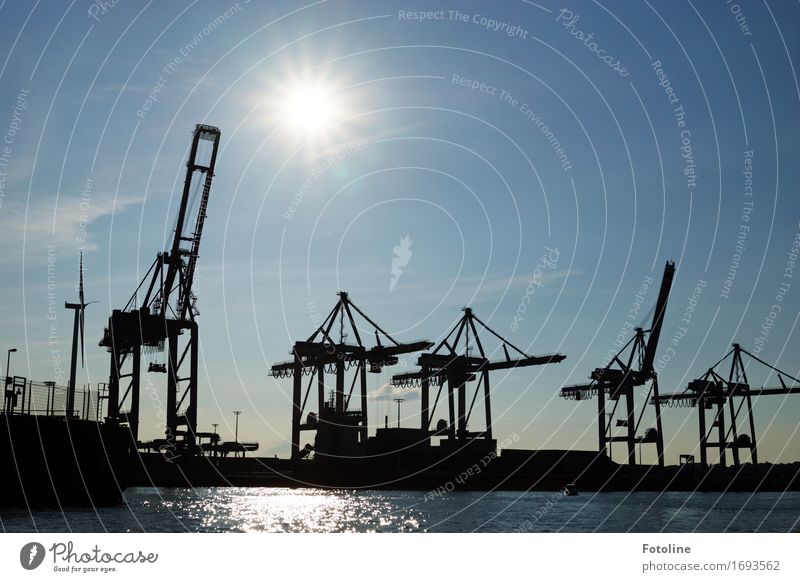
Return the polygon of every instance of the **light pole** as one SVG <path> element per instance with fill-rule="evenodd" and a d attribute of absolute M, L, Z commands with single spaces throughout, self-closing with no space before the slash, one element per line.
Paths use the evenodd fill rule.
<path fill-rule="evenodd" d="M 394 400 L 397 404 L 398 411 L 397 414 L 397 427 L 400 428 L 400 404 L 406 400 L 402 398 L 395 398 Z"/>
<path fill-rule="evenodd" d="M 17 352 L 17 348 L 10 348 L 7 352 L 7 363 L 5 371 L 6 375 L 4 386 L 4 406 L 5 404 L 4 410 L 8 412 L 9 405 L 13 400 L 13 385 L 11 393 L 9 393 L 8 385 L 14 381 L 10 375 L 10 361 L 11 353 Z"/>
<path fill-rule="evenodd" d="M 10 348 L 7 352 L 6 378 L 6 384 L 10 383 L 11 379 L 10 372 L 9 374 L 10 365 L 10 361 L 11 353 L 18 352 L 17 348 Z"/>
<path fill-rule="evenodd" d="M 239 415 L 242 414 L 242 411 L 236 410 L 232 412 L 235 416 L 235 457 L 238 457 L 238 429 Z"/>

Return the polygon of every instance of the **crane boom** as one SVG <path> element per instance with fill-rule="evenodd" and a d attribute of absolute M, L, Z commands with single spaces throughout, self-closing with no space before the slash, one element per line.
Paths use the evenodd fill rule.
<path fill-rule="evenodd" d="M 165 260 L 168 266 L 161 292 L 162 310 L 169 306 L 170 296 L 177 278 L 179 283 L 179 297 L 175 312 L 179 319 L 184 320 L 191 316 L 191 292 L 196 264 L 214 171 L 220 135 L 220 129 L 208 125 L 198 124 L 194 131 L 181 200 L 171 250 Z M 196 183 L 199 175 L 205 175 L 194 231 L 189 233 L 185 232 L 188 211 L 193 187 Z M 210 152 L 199 152 L 204 142 L 210 142 Z M 192 243 L 187 250 L 182 244 L 187 242 Z M 187 259 L 184 263 L 184 255 Z"/>
<path fill-rule="evenodd" d="M 641 372 L 649 377 L 654 371 L 653 366 L 655 358 L 665 313 L 675 271 L 675 263 L 672 261 L 667 261 L 665 267 L 653 317 L 653 321 L 644 353 L 644 359 Z"/>

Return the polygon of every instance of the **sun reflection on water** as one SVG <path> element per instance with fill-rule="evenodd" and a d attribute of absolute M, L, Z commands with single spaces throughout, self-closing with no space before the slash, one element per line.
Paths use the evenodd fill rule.
<path fill-rule="evenodd" d="M 389 495 L 363 495 L 356 491 L 330 491 L 280 488 L 264 489 L 213 488 L 207 489 L 184 490 L 170 499 L 161 501 L 159 510 L 174 520 L 179 520 L 191 531 L 292 532 L 323 533 L 328 532 L 403 532 L 420 531 L 424 520 L 419 511 L 398 505 Z"/>

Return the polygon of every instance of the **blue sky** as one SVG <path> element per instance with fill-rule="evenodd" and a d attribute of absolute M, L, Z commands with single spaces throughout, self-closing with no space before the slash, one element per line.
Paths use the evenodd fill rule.
<path fill-rule="evenodd" d="M 556 396 L 561 384 L 580 381 L 605 361 L 648 276 L 656 280 L 643 301 L 642 317 L 652 304 L 665 259 L 675 259 L 678 268 L 659 354 L 663 358 L 698 285 L 703 287 L 687 328 L 660 374 L 661 391 L 675 392 L 724 354 L 733 340 L 752 350 L 782 282 L 790 283 L 760 355 L 790 373 L 798 374 L 800 283 L 785 275 L 800 219 L 797 191 L 800 96 L 794 64 L 800 63 L 799 6 L 780 2 L 571 2 L 372 2 L 106 3 L 77 1 L 57 5 L 8 1 L 0 3 L 0 131 L 6 139 L 0 205 L 2 345 L 19 347 L 12 361 L 12 373 L 44 380 L 56 377 L 51 350 L 69 353 L 70 313 L 57 310 L 57 345 L 49 345 L 48 301 L 74 300 L 78 249 L 86 249 L 87 298 L 100 301 L 87 312 L 88 360 L 81 382 L 105 381 L 108 356 L 97 344 L 110 309 L 121 308 L 171 233 L 191 130 L 198 121 L 221 127 L 222 143 L 201 250 L 197 286 L 202 342 L 200 429 L 209 430 L 214 421 L 230 439 L 234 409 L 242 410 L 240 436 L 260 442 L 264 453 L 288 453 L 290 385 L 266 376 L 270 364 L 286 359 L 292 341 L 311 335 L 315 313 L 328 313 L 339 288 L 399 339 L 439 338 L 467 306 L 528 353 L 562 352 L 569 357 L 561 364 L 500 374 L 493 381 L 497 437 L 519 435 L 521 447 L 595 448 L 594 404 L 566 402 Z M 758 401 L 757 421 L 763 459 L 787 461 L 800 458 L 797 399 Z M 337 113 L 327 130 L 311 136 L 289 125 L 281 110 L 286 87 L 299 82 L 324 87 Z M 696 446 L 696 419 L 680 409 L 664 412 L 669 462 Z M 375 376 L 369 413 L 374 425 L 395 410 L 383 376 Z M 410 259 L 391 289 L 393 250 L 407 234 L 412 240 Z M 143 436 L 160 436 L 151 403 L 144 402 Z M 407 393 L 403 423 L 415 424 L 416 394 Z M 547 249 L 557 249 L 558 260 L 534 274 Z M 511 323 L 527 292 L 531 304 L 514 329 Z M 751 383 L 776 383 L 754 367 Z M 421 22 L 408 14 L 421 10 L 434 12 Z M 48 258 L 56 284 L 48 296 Z M 543 283 L 526 292 L 532 277 Z"/>

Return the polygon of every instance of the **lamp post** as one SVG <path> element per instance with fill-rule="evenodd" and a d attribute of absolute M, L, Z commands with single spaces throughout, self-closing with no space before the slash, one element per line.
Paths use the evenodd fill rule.
<path fill-rule="evenodd" d="M 10 383 L 11 381 L 11 377 L 9 372 L 10 366 L 10 361 L 11 353 L 18 352 L 17 348 L 10 348 L 7 352 L 6 378 L 6 384 Z"/>
<path fill-rule="evenodd" d="M 235 457 L 238 457 L 238 429 L 239 417 L 242 411 L 236 410 L 232 412 L 235 416 L 235 446 L 236 448 L 235 453 Z"/>
<path fill-rule="evenodd" d="M 11 353 L 17 352 L 17 348 L 10 348 L 7 352 L 7 363 L 5 371 L 6 375 L 4 386 L 4 411 L 8 411 L 10 405 L 13 401 L 13 385 L 11 391 L 10 393 L 8 385 L 14 381 L 10 375 L 10 361 Z M 13 413 L 13 407 L 11 411 Z"/>

